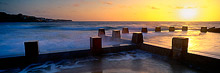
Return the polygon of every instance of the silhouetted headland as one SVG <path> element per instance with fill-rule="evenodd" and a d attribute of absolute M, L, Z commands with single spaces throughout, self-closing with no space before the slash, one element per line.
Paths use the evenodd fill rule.
<path fill-rule="evenodd" d="M 0 22 L 58 22 L 69 21 L 73 21 L 71 20 L 57 19 L 51 19 L 39 17 L 32 16 L 20 14 L 8 14 L 4 12 L 0 12 Z"/>

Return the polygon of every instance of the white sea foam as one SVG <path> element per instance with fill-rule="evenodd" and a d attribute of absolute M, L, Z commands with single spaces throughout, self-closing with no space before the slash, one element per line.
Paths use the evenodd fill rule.
<path fill-rule="evenodd" d="M 113 53 L 105 54 L 110 57 L 105 58 L 107 59 L 105 60 L 112 61 L 116 61 L 127 60 L 131 60 L 144 59 L 151 58 L 151 54 L 138 50 L 133 50 L 135 51 L 121 52 L 117 53 Z"/>
<path fill-rule="evenodd" d="M 24 56 L 24 43 L 25 41 L 34 40 L 39 40 L 39 47 L 40 53 L 62 52 L 63 51 L 78 50 L 89 49 L 89 37 L 96 36 L 97 36 L 97 30 L 100 28 L 105 28 L 106 30 L 106 34 L 110 36 L 111 36 L 112 30 L 116 29 L 120 30 L 124 27 L 128 27 L 131 34 L 124 34 L 123 33 L 122 38 L 131 39 L 132 37 L 132 33 L 135 32 L 140 32 L 141 28 L 143 27 L 147 27 L 149 31 L 148 33 L 144 34 L 144 38 L 145 42 L 149 42 L 158 44 L 162 44 L 166 46 L 170 46 L 170 43 L 165 42 L 163 41 L 167 41 L 171 42 L 170 39 L 174 36 L 180 36 L 187 37 L 191 36 L 192 38 L 196 36 L 203 37 L 202 40 L 206 41 L 207 40 L 216 40 L 208 43 L 219 43 L 220 39 L 216 36 L 219 36 L 218 34 L 202 33 L 198 32 L 198 34 L 190 30 L 192 29 L 198 31 L 203 26 L 212 27 L 216 27 L 216 28 L 220 27 L 219 22 L 55 22 L 42 23 L 26 22 L 22 22 L 20 23 L 0 23 L 0 30 L 1 28 L 0 35 L 0 47 L 1 49 L 0 58 L 4 57 L 15 56 Z M 190 31 L 186 32 L 179 31 L 175 32 L 168 32 L 168 28 L 169 26 L 173 26 L 179 30 L 181 30 L 182 25 L 186 25 L 189 27 Z M 205 53 L 212 53 L 219 54 L 219 52 L 213 51 L 214 50 L 218 50 L 219 46 L 213 45 L 216 47 L 205 47 L 213 50 L 209 50 Z M 154 28 L 157 26 L 161 26 L 163 30 L 166 30 L 159 33 L 154 33 Z M 116 44 L 122 44 L 118 42 L 105 42 L 104 41 L 103 46 L 115 45 Z M 207 44 L 204 46 L 214 46 L 211 44 Z M 207 37 L 211 37 L 215 36 L 217 37 L 215 38 L 204 38 Z M 165 37 L 166 38 L 161 38 L 161 37 Z M 156 40 L 159 39 L 161 40 Z M 204 52 L 206 51 L 201 51 Z"/>
<path fill-rule="evenodd" d="M 90 68 L 95 68 L 96 70 L 96 66 L 93 65 L 97 63 L 98 62 L 100 62 L 102 66 L 99 67 L 102 69 L 98 69 L 104 72 L 138 72 L 136 73 L 143 72 L 148 72 L 159 73 L 163 72 L 168 73 L 180 70 L 183 70 L 183 72 L 195 72 L 190 69 L 177 65 L 174 66 L 180 67 L 180 69 L 176 68 L 173 68 L 169 63 L 159 60 L 153 58 L 151 54 L 141 50 L 134 50 L 132 51 L 128 51 L 115 53 L 111 53 L 105 54 L 100 58 L 90 57 L 75 59 L 61 60 L 63 61 L 55 62 L 49 61 L 43 64 L 34 64 L 30 65 L 24 69 L 17 73 L 54 73 L 63 71 L 66 72 L 71 72 L 67 70 L 73 70 L 71 71 L 77 70 L 75 71 L 80 70 L 82 69 L 86 71 L 81 71 L 83 72 L 93 72 L 97 70 L 91 71 L 90 70 Z M 13 72 L 18 72 L 16 71 L 10 71 Z M 189 70 L 190 71 L 185 71 L 185 70 Z M 92 66 L 89 65 L 93 64 L 92 65 Z M 155 54 L 154 57 L 156 56 Z M 123 63 L 125 64 L 120 64 Z M 127 70 L 122 70 L 125 69 Z M 100 61 L 101 59 L 101 63 Z M 173 64 L 172 62 L 171 64 Z M 115 67 L 116 66 L 118 67 Z M 133 71 L 130 71 L 131 70 Z"/>
<path fill-rule="evenodd" d="M 97 60 L 96 58 L 92 57 L 88 57 L 86 58 L 82 58 L 74 60 L 76 61 L 70 60 L 64 60 L 57 62 L 55 62 L 49 61 L 41 65 L 42 64 L 32 64 L 28 66 L 19 72 L 20 73 L 36 72 L 45 73 L 53 73 L 61 71 L 63 69 L 68 69 L 83 67 L 84 65 L 80 63 L 85 63 L 91 61 Z"/>
<path fill-rule="evenodd" d="M 43 64 L 32 64 L 28 66 L 19 72 L 20 73 L 36 72 L 45 73 L 52 73 L 59 72 L 64 69 L 68 69 L 79 68 L 84 66 L 86 65 L 82 64 L 88 62 L 98 60 L 97 58 L 91 57 L 87 57 L 85 58 L 81 58 L 74 60 L 64 60 L 57 62 L 55 62 L 49 61 Z M 131 60 L 144 59 L 151 58 L 151 54 L 144 52 L 140 50 L 135 50 L 133 51 L 122 52 L 116 53 L 112 53 L 104 54 L 108 57 L 104 58 L 104 59 L 108 61 L 116 61 L 127 60 Z"/>
<path fill-rule="evenodd" d="M 28 66 L 19 72 L 20 73 L 36 72 L 45 73 L 53 73 L 61 71 L 63 69 L 68 69 L 79 68 L 84 66 L 86 65 L 82 64 L 88 62 L 98 60 L 97 58 L 91 57 L 87 57 L 85 58 L 81 58 L 74 60 L 64 60 L 57 62 L 55 62 L 49 61 L 41 65 L 42 64 L 32 64 Z M 151 58 L 151 54 L 144 52 L 140 50 L 136 50 L 132 51 L 124 52 L 115 53 L 111 53 L 105 54 L 107 57 L 103 59 L 106 59 L 108 61 L 116 61 L 127 60 L 131 60 L 144 59 Z"/>

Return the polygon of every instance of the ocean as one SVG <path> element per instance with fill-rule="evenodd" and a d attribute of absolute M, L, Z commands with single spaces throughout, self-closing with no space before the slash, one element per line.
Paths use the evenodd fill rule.
<path fill-rule="evenodd" d="M 149 32 L 144 34 L 144 43 L 152 44 L 155 45 L 168 48 L 171 48 L 172 37 L 189 37 L 189 47 L 188 52 L 216 58 L 220 58 L 220 34 L 218 33 L 206 32 L 208 33 L 201 33 L 199 30 L 204 26 L 209 28 L 212 27 L 220 28 L 220 22 L 152 22 L 120 21 L 76 21 L 72 22 L 8 22 L 0 23 L 0 58 L 19 56 L 24 56 L 24 42 L 26 41 L 39 40 L 39 48 L 40 54 L 59 52 L 68 51 L 90 49 L 89 42 L 89 38 L 98 35 L 98 29 L 103 27 L 106 31 L 106 35 L 111 36 L 112 30 L 120 30 L 124 27 L 128 27 L 131 34 L 122 34 L 123 39 L 131 40 L 132 34 L 134 32 L 140 32 L 142 27 L 147 27 Z M 103 42 L 103 47 L 107 46 L 122 43 L 120 42 Z M 163 32 L 154 32 L 154 28 L 157 26 L 161 26 Z M 167 28 L 173 25 L 177 30 L 174 32 L 169 32 Z M 189 31 L 181 31 L 182 26 L 188 26 Z"/>

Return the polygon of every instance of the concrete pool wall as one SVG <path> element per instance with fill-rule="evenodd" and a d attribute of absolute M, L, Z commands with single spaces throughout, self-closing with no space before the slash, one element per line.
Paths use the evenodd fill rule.
<path fill-rule="evenodd" d="M 150 53 L 158 54 L 158 55 L 170 57 L 170 59 L 172 59 L 179 62 L 183 63 L 183 65 L 190 66 L 194 68 L 208 72 L 219 72 L 218 67 L 219 69 L 220 63 L 220 59 L 213 58 L 199 55 L 188 53 L 187 53 L 180 57 L 182 58 L 174 59 L 172 58 L 172 54 L 173 54 L 172 48 L 170 49 L 152 45 L 143 43 L 139 43 L 135 44 L 134 43 L 126 45 L 120 46 L 122 45 L 109 47 L 102 48 L 102 54 L 109 53 L 125 51 L 133 50 L 138 49 L 149 52 Z M 58 61 L 64 59 L 71 59 L 79 57 L 93 56 L 91 50 L 82 50 L 78 51 L 72 51 L 55 53 L 43 54 L 38 55 L 36 58 L 29 58 L 24 56 L 8 58 L 4 58 L 0 59 L 0 69 L 14 68 L 18 67 L 22 67 L 24 68 L 29 65 L 33 63 L 40 63 L 48 61 Z M 120 39 L 120 41 L 124 41 L 126 40 Z M 108 37 L 106 38 L 110 38 L 112 37 Z M 142 39 L 143 41 L 143 38 Z"/>

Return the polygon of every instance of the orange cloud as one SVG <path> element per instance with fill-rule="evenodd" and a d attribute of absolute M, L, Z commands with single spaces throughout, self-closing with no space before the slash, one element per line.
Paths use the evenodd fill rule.
<path fill-rule="evenodd" d="M 177 6 L 179 7 L 175 7 L 175 9 L 186 9 L 197 8 L 195 7 L 185 7 Z"/>
<path fill-rule="evenodd" d="M 114 3 L 110 2 L 102 2 L 103 4 L 112 5 Z"/>
<path fill-rule="evenodd" d="M 79 4 L 73 4 L 74 7 L 79 7 L 81 5 Z"/>
<path fill-rule="evenodd" d="M 185 7 L 176 7 L 176 9 L 183 9 Z"/>
<path fill-rule="evenodd" d="M 155 7 L 151 7 L 151 9 L 160 9 L 156 7 Z"/>

